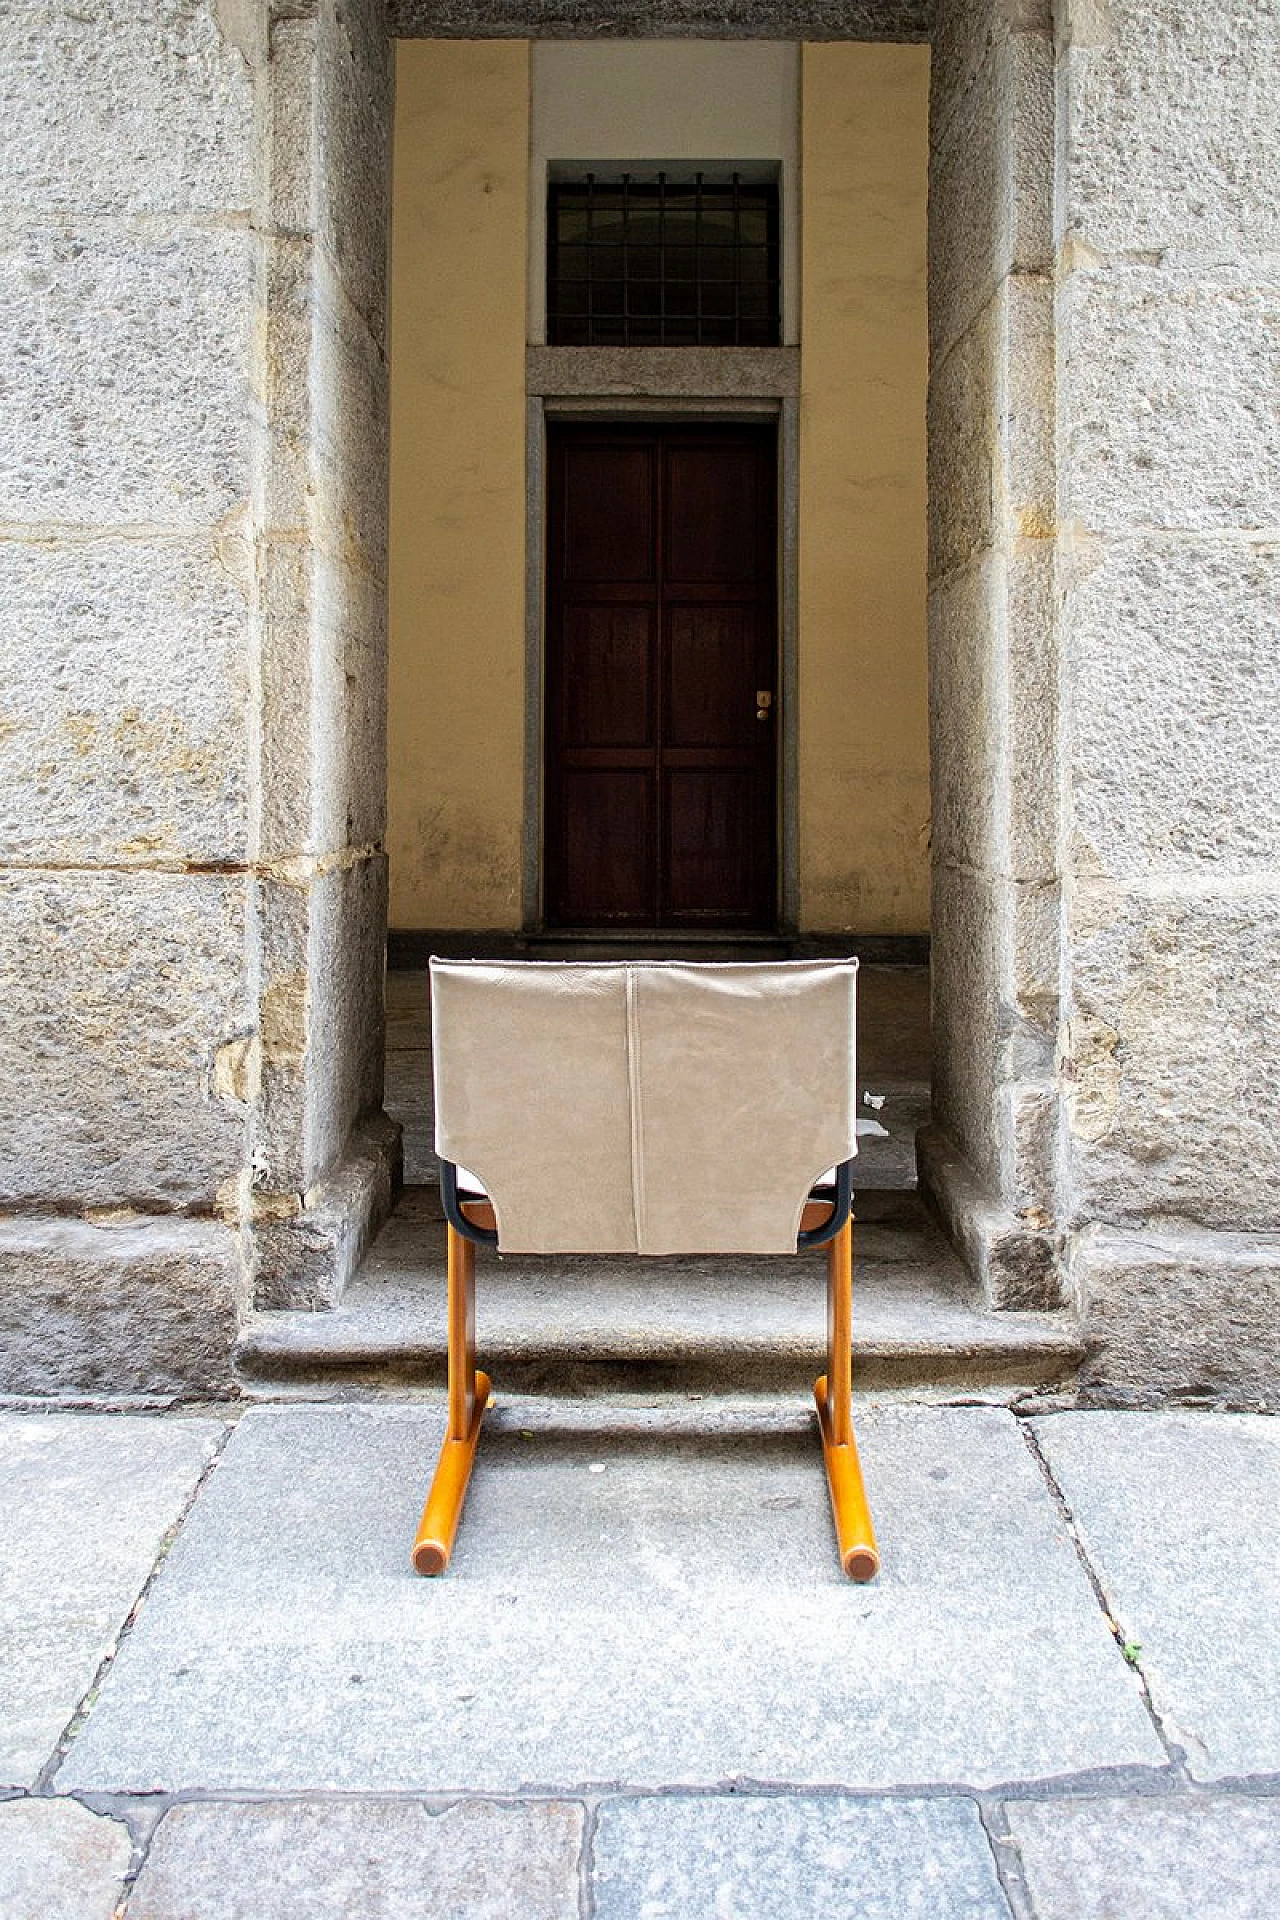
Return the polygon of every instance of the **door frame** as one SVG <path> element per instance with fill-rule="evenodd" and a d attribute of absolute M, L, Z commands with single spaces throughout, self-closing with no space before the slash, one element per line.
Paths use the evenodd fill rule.
<path fill-rule="evenodd" d="M 776 781 L 776 923 L 779 934 L 794 934 L 798 921 L 798 662 L 798 393 L 792 391 L 769 396 L 628 396 L 528 393 L 526 431 L 525 729 L 522 888 L 522 929 L 527 936 L 541 934 L 546 926 L 543 892 L 545 807 L 547 429 L 549 421 L 571 421 L 578 424 L 726 424 L 774 421 L 777 425 L 778 707 Z M 672 934 L 650 936 L 641 931 L 630 938 L 672 938 Z"/>

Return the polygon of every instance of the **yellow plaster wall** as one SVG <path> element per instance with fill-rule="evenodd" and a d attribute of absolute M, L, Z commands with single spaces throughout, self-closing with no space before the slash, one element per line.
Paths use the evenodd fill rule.
<path fill-rule="evenodd" d="M 802 58 L 801 411 L 799 521 L 799 780 L 800 920 L 805 929 L 916 933 L 929 925 L 926 582 L 927 182 L 928 51 L 925 47 L 833 43 L 805 46 Z"/>
<path fill-rule="evenodd" d="M 391 524 L 389 754 L 390 922 L 396 926 L 513 928 L 519 926 L 524 716 L 525 470 L 524 370 L 529 128 L 529 52 L 527 42 L 397 42 L 393 191 L 391 334 Z"/>

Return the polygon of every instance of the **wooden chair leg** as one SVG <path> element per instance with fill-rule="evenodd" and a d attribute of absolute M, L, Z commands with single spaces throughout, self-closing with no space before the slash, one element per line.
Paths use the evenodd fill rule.
<path fill-rule="evenodd" d="M 816 1381 L 814 1391 L 820 1423 L 825 1464 L 841 1564 L 846 1574 L 856 1581 L 867 1582 L 879 1571 L 879 1556 L 854 1436 L 851 1411 L 852 1219 L 828 1245 L 827 1334 L 827 1372 Z"/>
<path fill-rule="evenodd" d="M 449 1562 L 491 1390 L 491 1380 L 475 1366 L 475 1243 L 458 1234 L 450 1223 L 447 1227 L 448 1265 L 448 1427 L 412 1551 L 412 1564 L 421 1575 L 443 1574 Z"/>

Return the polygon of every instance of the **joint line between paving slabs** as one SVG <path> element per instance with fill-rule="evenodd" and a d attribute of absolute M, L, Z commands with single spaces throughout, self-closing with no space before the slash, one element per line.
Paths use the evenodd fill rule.
<path fill-rule="evenodd" d="M 234 1429 L 235 1421 L 225 1421 L 221 1437 L 215 1444 L 208 1460 L 196 1480 L 176 1519 L 162 1536 L 151 1569 L 86 1690 L 78 1702 L 49 1759 L 41 1769 L 32 1788 L 32 1797 L 52 1797 L 55 1777 L 91 1712 L 99 1693 L 149 1594 L 207 1481 L 219 1462 Z"/>
<path fill-rule="evenodd" d="M 594 1864 L 594 1850 L 600 1801 L 598 1797 L 582 1799 L 583 1821 L 579 1860 L 578 1907 L 580 1920 L 593 1920 L 595 1905 L 592 1881 Z"/>
<path fill-rule="evenodd" d="M 1036 1920 L 1036 1909 L 1025 1875 L 1020 1854 L 1002 1803 L 997 1800 L 978 1797 L 977 1804 L 979 1819 L 990 1849 L 996 1877 L 1013 1920 Z"/>
<path fill-rule="evenodd" d="M 1140 1695 L 1161 1746 L 1167 1754 L 1176 1782 L 1184 1787 L 1192 1784 L 1183 1749 L 1172 1740 L 1166 1732 L 1161 1715 L 1153 1700 L 1146 1675 L 1139 1664 L 1127 1660 L 1123 1630 L 1113 1614 L 1100 1576 L 1094 1567 L 1080 1534 L 1073 1511 L 1055 1477 L 1030 1421 L 1019 1421 L 1025 1440 L 1055 1504 L 1122 1659 L 1131 1666 L 1138 1679 Z"/>

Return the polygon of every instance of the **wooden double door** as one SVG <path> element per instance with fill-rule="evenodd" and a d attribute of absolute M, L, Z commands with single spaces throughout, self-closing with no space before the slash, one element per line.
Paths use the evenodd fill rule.
<path fill-rule="evenodd" d="M 563 426 L 549 434 L 544 855 L 544 905 L 549 925 L 580 928 L 771 928 L 776 920 L 777 658 L 776 433 L 760 425 Z"/>

